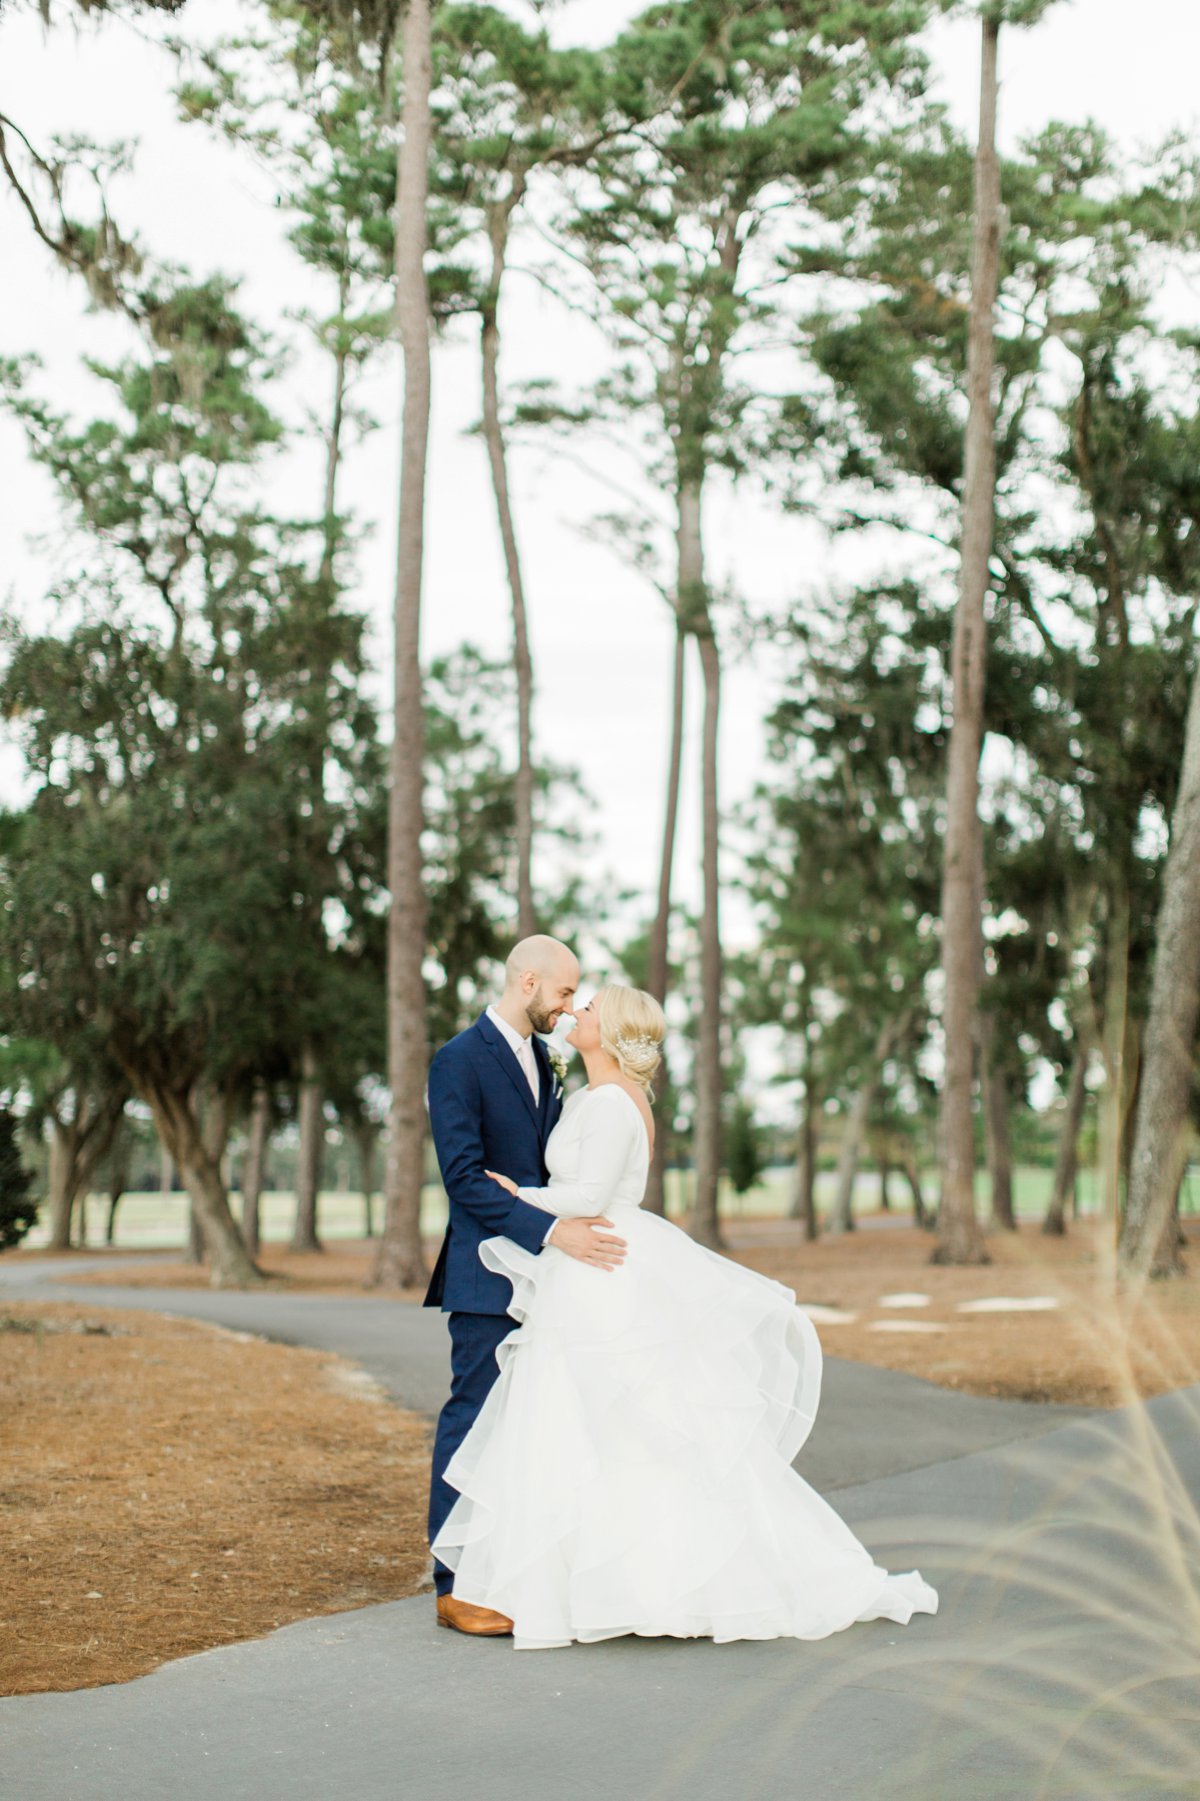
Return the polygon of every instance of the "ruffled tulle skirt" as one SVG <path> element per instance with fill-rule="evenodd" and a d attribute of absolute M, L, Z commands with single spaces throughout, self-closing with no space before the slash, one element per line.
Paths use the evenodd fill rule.
<path fill-rule="evenodd" d="M 520 1325 L 499 1347 L 500 1378 L 445 1474 L 460 1496 L 434 1544 L 435 1556 L 455 1571 L 454 1594 L 512 1618 L 517 1649 L 543 1648 L 630 1634 L 714 1639 L 821 1638 L 855 1623 L 880 1617 L 906 1624 L 914 1612 L 937 1612 L 937 1595 L 916 1571 L 893 1576 L 878 1566 L 831 1507 L 789 1467 L 814 1424 L 820 1393 L 821 1351 L 814 1328 L 787 1288 L 705 1250 L 668 1222 L 628 1205 L 608 1210 L 630 1250 L 623 1268 L 606 1274 L 552 1249 L 533 1257 L 503 1237 L 484 1242 L 482 1260 L 515 1284 L 511 1312 Z"/>

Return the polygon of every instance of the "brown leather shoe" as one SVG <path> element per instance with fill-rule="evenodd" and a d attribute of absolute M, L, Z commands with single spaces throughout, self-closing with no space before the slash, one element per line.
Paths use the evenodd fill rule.
<path fill-rule="evenodd" d="M 436 1609 L 438 1625 L 476 1636 L 510 1636 L 513 1630 L 513 1622 L 502 1614 L 470 1603 L 448 1594 L 437 1597 Z"/>

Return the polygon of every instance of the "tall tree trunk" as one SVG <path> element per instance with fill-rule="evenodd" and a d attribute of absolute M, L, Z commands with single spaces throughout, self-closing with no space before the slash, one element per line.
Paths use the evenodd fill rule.
<path fill-rule="evenodd" d="M 698 638 L 705 693 L 702 760 L 703 900 L 700 928 L 700 1005 L 696 1049 L 696 1112 L 695 1145 L 696 1193 L 691 1232 L 698 1242 L 715 1249 L 723 1247 L 717 1208 L 722 1152 L 722 1070 L 721 1041 L 723 998 L 722 955 L 719 916 L 719 829 L 718 740 L 720 689 L 720 660 L 711 624 Z"/>
<path fill-rule="evenodd" d="M 712 1249 L 723 1248 L 718 1210 L 722 1144 L 722 1059 L 721 1050 L 723 987 L 720 926 L 719 781 L 720 656 L 706 593 L 702 533 L 702 471 L 694 474 L 681 467 L 678 483 L 678 532 L 679 608 L 684 625 L 697 642 L 704 686 L 701 767 L 702 856 L 702 903 L 700 925 L 700 988 L 694 1071 L 695 1093 L 694 1155 L 695 1181 L 691 1225 L 693 1238 Z"/>
<path fill-rule="evenodd" d="M 372 1204 L 375 1187 L 375 1171 L 378 1136 L 378 1129 L 373 1122 L 364 1122 L 355 1128 L 360 1164 L 364 1209 L 364 1236 L 369 1239 L 374 1236 L 373 1208 Z"/>
<path fill-rule="evenodd" d="M 1118 1255 L 1121 1272 L 1135 1278 L 1176 1274 L 1181 1268 L 1175 1210 L 1186 1160 L 1190 1126 L 1188 1113 L 1200 1016 L 1200 666 L 1193 676 L 1180 779 L 1162 885 L 1150 1003 L 1145 1029 L 1141 1084 L 1126 1210 Z"/>
<path fill-rule="evenodd" d="M 532 881 L 534 773 L 532 755 L 532 711 L 533 679 L 524 584 L 509 490 L 506 445 L 500 414 L 498 305 L 506 260 L 511 216 L 526 191 L 524 173 L 515 171 L 506 197 L 488 208 L 488 226 L 491 255 L 490 279 L 481 307 L 481 336 L 483 425 L 511 602 L 513 634 L 513 663 L 517 684 L 518 752 L 514 793 L 517 903 L 517 936 L 523 939 L 536 930 Z"/>
<path fill-rule="evenodd" d="M 973 1094 L 974 1030 L 980 970 L 981 898 L 975 872 L 979 856 L 978 781 L 982 742 L 986 633 L 984 607 L 993 534 L 995 460 L 993 387 L 994 317 L 998 276 L 1000 185 L 996 143 L 998 16 L 990 12 L 983 17 L 979 138 L 975 164 L 975 211 L 968 355 L 968 413 L 961 529 L 961 566 L 951 654 L 953 716 L 948 759 L 947 810 L 942 893 L 945 1065 L 941 1104 L 941 1194 L 936 1262 L 971 1265 L 989 1261 L 975 1212 Z"/>
<path fill-rule="evenodd" d="M 118 1089 L 100 1099 L 76 1087 L 72 1099 L 73 1117 L 64 1120 L 52 1114 L 49 1160 L 49 1184 L 50 1250 L 64 1250 L 70 1248 L 77 1204 L 86 1204 L 86 1192 L 96 1168 L 111 1148 L 124 1113 L 126 1094 Z M 79 1230 L 86 1235 L 86 1221 L 81 1214 Z"/>
<path fill-rule="evenodd" d="M 1014 1232 L 1017 1228 L 1013 1207 L 1013 1187 L 1010 1118 L 1010 1096 L 1006 1076 L 996 1052 L 996 1018 L 987 1004 L 978 1007 L 976 1015 L 976 1036 L 984 1114 L 986 1155 L 991 1185 L 991 1222 L 994 1227 Z M 978 858 L 977 871 L 980 899 L 980 916 L 982 921 L 984 892 L 983 845 L 981 831 L 977 836 Z M 980 972 L 981 991 L 987 980 L 983 959 L 982 932 L 979 939 L 981 955 Z"/>
<path fill-rule="evenodd" d="M 1130 899 L 1128 885 L 1122 877 L 1117 880 L 1110 898 L 1105 959 L 1105 986 L 1102 1024 L 1099 1039 L 1106 1080 L 1098 1102 L 1098 1131 L 1100 1210 L 1116 1231 L 1121 1215 L 1121 1190 L 1123 1129 L 1127 1108 L 1125 1052 L 1129 1029 L 1129 1006 Z"/>
<path fill-rule="evenodd" d="M 205 1261 L 205 1241 L 201 1216 L 195 1200 L 189 1189 L 187 1228 L 184 1249 L 184 1263 L 201 1267 Z M 185 1178 L 185 1188 L 188 1186 Z"/>
<path fill-rule="evenodd" d="M 987 1148 L 992 1190 L 991 1215 L 993 1224 L 1003 1230 L 1013 1231 L 1017 1229 L 1013 1203 L 1013 1180 L 1010 1117 L 1010 1096 L 1005 1074 L 992 1054 L 991 1045 L 984 1061 L 984 1089 Z"/>
<path fill-rule="evenodd" d="M 910 1191 L 913 1207 L 913 1223 L 918 1229 L 931 1230 L 934 1224 L 922 1192 L 916 1148 L 911 1140 L 905 1139 L 901 1161 L 901 1167 Z"/>
<path fill-rule="evenodd" d="M 318 1252 L 323 1249 L 317 1230 L 318 1201 L 324 1146 L 324 1094 L 315 1053 L 310 1043 L 303 1047 L 298 1112 L 299 1136 L 296 1177 L 296 1212 L 290 1248 L 293 1252 Z"/>
<path fill-rule="evenodd" d="M 665 1217 L 666 1213 L 665 1187 L 668 1157 L 671 1134 L 668 1122 L 660 1111 L 657 1117 L 645 1195 L 641 1204 L 643 1210 Z M 664 1047 L 657 1079 L 659 1095 L 667 1092 L 670 1079 Z"/>
<path fill-rule="evenodd" d="M 686 631 L 677 616 L 672 678 L 672 700 L 670 738 L 656 910 L 649 937 L 647 964 L 647 988 L 661 1004 L 665 1001 L 669 982 L 669 938 L 673 861 L 677 833 L 686 687 Z"/>
<path fill-rule="evenodd" d="M 266 1177 L 266 1162 L 271 1129 L 271 1105 L 269 1091 L 265 1084 L 259 1084 L 256 1088 L 250 1116 L 248 1142 L 243 1164 L 241 1203 L 241 1233 L 251 1256 L 258 1256 L 261 1240 L 261 1199 Z"/>
<path fill-rule="evenodd" d="M 209 1103 L 215 1109 L 202 1127 L 190 1098 L 157 1084 L 141 1083 L 138 1091 L 151 1109 L 158 1132 L 181 1175 L 203 1237 L 214 1287 L 247 1287 L 262 1282 L 262 1274 L 250 1256 L 232 1214 L 220 1166 L 220 1149 L 215 1148 L 222 1126 L 227 1124 L 227 1110 L 222 1102 Z"/>
<path fill-rule="evenodd" d="M 842 1233 L 856 1229 L 852 1207 L 853 1191 L 859 1162 L 871 1114 L 879 1088 L 884 1063 L 907 1033 L 913 1015 L 907 1012 L 897 1018 L 883 1022 L 872 1049 L 868 1073 L 856 1094 L 847 1115 L 839 1156 L 834 1204 L 830 1214 L 829 1232 Z"/>
<path fill-rule="evenodd" d="M 110 1180 L 105 1228 L 105 1243 L 109 1246 L 113 1245 L 115 1240 L 115 1226 L 120 1202 L 124 1195 L 128 1172 L 126 1163 L 123 1159 L 115 1163 Z"/>
<path fill-rule="evenodd" d="M 428 1034 L 423 968 L 426 940 L 426 909 L 421 842 L 424 819 L 424 737 L 420 639 L 425 494 L 430 404 L 429 310 L 424 266 L 430 141 L 431 25 L 430 0 L 408 0 L 403 26 L 402 59 L 404 90 L 401 143 L 398 151 L 395 250 L 396 317 L 403 350 L 404 378 L 399 516 L 394 615 L 394 711 L 389 786 L 387 984 L 389 1085 L 391 1092 L 384 1223 L 371 1281 L 391 1287 L 415 1286 L 426 1277 L 420 1237 Z"/>
<path fill-rule="evenodd" d="M 880 1187 L 880 1207 L 883 1212 L 891 1212 L 890 1196 L 888 1191 L 891 1168 L 891 1160 L 888 1147 L 886 1142 L 881 1145 L 877 1159 Z"/>
<path fill-rule="evenodd" d="M 48 1174 L 47 1207 L 49 1226 L 48 1248 L 53 1251 L 64 1251 L 70 1248 L 72 1215 L 74 1199 L 74 1159 L 72 1126 L 52 1118 L 48 1154 Z"/>
<path fill-rule="evenodd" d="M 1121 1119 L 1121 1146 L 1120 1161 L 1122 1194 L 1127 1197 L 1131 1181 L 1134 1134 L 1142 1080 L 1142 1035 L 1140 1022 L 1130 1011 L 1124 1044 L 1123 1067 L 1123 1109 Z"/>
<path fill-rule="evenodd" d="M 807 1081 L 802 1116 L 798 1130 L 792 1194 L 789 1217 L 803 1221 L 805 1241 L 812 1242 L 817 1239 L 819 1230 L 815 1202 L 815 1189 L 817 1169 L 819 1098 L 811 1082 Z"/>
<path fill-rule="evenodd" d="M 861 1085 L 846 1116 L 839 1153 L 834 1200 L 827 1228 L 832 1235 L 846 1233 L 856 1229 L 853 1211 L 853 1195 L 862 1148 L 877 1087 L 874 1077 Z"/>
<path fill-rule="evenodd" d="M 647 989 L 661 1004 L 665 1004 L 669 983 L 669 939 L 673 861 L 677 831 L 686 685 L 686 634 L 679 616 L 677 599 L 675 648 L 673 662 L 671 726 L 656 913 L 650 929 L 647 963 Z M 665 1216 L 665 1178 L 669 1133 L 660 1123 L 655 1137 L 643 1209 Z M 662 1079 L 664 1086 L 668 1077 L 664 1060 Z M 684 580 L 681 554 L 680 589 Z"/>
<path fill-rule="evenodd" d="M 1179 1206 L 1185 1169 L 1181 1168 L 1180 1177 L 1172 1204 L 1167 1213 L 1150 1264 L 1150 1274 L 1156 1278 L 1172 1277 L 1184 1274 L 1186 1269 L 1182 1254 L 1187 1242 L 1182 1230 L 1179 1214 Z"/>
<path fill-rule="evenodd" d="M 336 508 L 337 486 L 344 425 L 348 354 L 340 342 L 334 353 L 335 375 L 331 423 L 326 439 L 326 460 L 323 502 L 323 550 L 320 573 L 327 584 L 333 580 L 335 551 L 338 539 L 338 525 Z M 349 278 L 344 272 L 339 280 L 339 310 L 343 317 L 349 298 Z"/>
<path fill-rule="evenodd" d="M 1075 1196 L 1078 1143 L 1086 1100 L 1086 1079 L 1088 1064 L 1088 1052 L 1077 1034 L 1057 1149 L 1051 1196 L 1042 1224 L 1042 1232 L 1048 1235 L 1064 1235 L 1066 1230 L 1066 1207 Z"/>
<path fill-rule="evenodd" d="M 111 1149 L 107 1204 L 104 1233 L 104 1243 L 110 1247 L 115 1242 L 115 1229 L 118 1210 L 129 1180 L 131 1156 L 130 1136 L 123 1114 L 115 1133 Z"/>
<path fill-rule="evenodd" d="M 318 1205 L 324 1149 L 324 1094 L 314 1045 L 307 1039 L 302 1046 L 298 1106 L 298 1148 L 295 1183 L 295 1213 L 290 1249 L 294 1252 L 318 1252 L 323 1249 L 318 1234 Z M 337 491 L 345 418 L 348 353 L 340 337 L 334 345 L 334 386 L 329 427 L 325 434 L 326 454 L 323 494 L 321 581 L 331 590 L 335 577 L 335 559 L 339 538 Z M 324 749 L 314 745 L 309 771 L 312 845 L 318 859 L 327 852 L 327 825 L 324 789 Z M 320 893 L 316 891 L 308 896 L 307 910 L 314 937 L 322 936 Z M 343 320 L 350 295 L 350 277 L 344 268 L 339 278 L 339 314 Z M 261 1169 L 255 1183 L 252 1251 L 258 1252 L 260 1225 L 257 1214 L 261 1182 Z M 243 1196 L 243 1237 L 245 1233 L 246 1208 Z M 270 1109 L 264 1093 L 263 1104 Z"/>
<path fill-rule="evenodd" d="M 175 1168 L 170 1153 L 165 1144 L 160 1141 L 160 1171 L 159 1188 L 161 1194 L 169 1196 L 174 1190 Z"/>
<path fill-rule="evenodd" d="M 1164 1224 L 1152 1267 L 1154 1273 L 1160 1276 L 1185 1273 L 1179 1255 L 1187 1249 L 1188 1239 L 1183 1227 L 1181 1212 L 1184 1185 L 1187 1174 L 1186 1161 L 1182 1168 L 1169 1214 Z"/>
<path fill-rule="evenodd" d="M 205 1261 L 205 1239 L 201 1214 L 191 1185 L 188 1181 L 186 1172 L 176 1158 L 176 1164 L 187 1200 L 187 1216 L 184 1249 L 184 1262 L 201 1267 Z M 203 1096 L 199 1086 L 194 1086 L 188 1096 L 187 1105 L 193 1116 L 197 1130 L 203 1142 Z"/>

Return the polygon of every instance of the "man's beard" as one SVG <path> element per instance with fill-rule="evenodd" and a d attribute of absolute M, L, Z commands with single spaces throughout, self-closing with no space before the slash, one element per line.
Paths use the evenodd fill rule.
<path fill-rule="evenodd" d="M 533 1031 L 542 1034 L 550 1034 L 554 1029 L 556 1020 L 547 1008 L 545 1001 L 539 989 L 527 1004 L 525 1011 Z"/>

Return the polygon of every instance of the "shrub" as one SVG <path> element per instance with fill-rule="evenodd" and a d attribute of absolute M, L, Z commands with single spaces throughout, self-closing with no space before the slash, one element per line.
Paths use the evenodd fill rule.
<path fill-rule="evenodd" d="M 20 1242 L 37 1221 L 39 1207 L 28 1197 L 32 1178 L 23 1165 L 17 1140 L 17 1120 L 7 1108 L 0 1107 L 0 1251 L 10 1248 Z"/>

